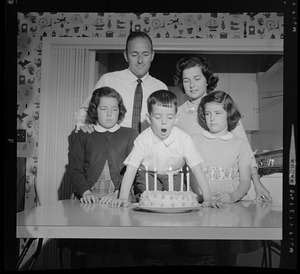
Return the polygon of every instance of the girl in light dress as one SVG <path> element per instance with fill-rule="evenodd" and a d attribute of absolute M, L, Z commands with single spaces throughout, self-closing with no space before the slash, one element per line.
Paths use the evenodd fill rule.
<path fill-rule="evenodd" d="M 178 107 L 178 112 L 179 118 L 176 126 L 182 129 L 190 135 L 196 134 L 201 135 L 205 129 L 198 123 L 198 107 L 203 97 L 213 91 L 216 87 L 219 80 L 218 76 L 214 74 L 213 69 L 209 61 L 204 56 L 198 55 L 189 55 L 182 58 L 177 62 L 174 78 L 174 82 L 188 97 L 187 101 Z M 250 252 L 258 249 L 261 245 L 261 241 L 247 240 L 234 241 L 230 240 L 180 240 L 179 245 L 181 250 L 190 254 L 215 254 L 215 263 L 222 265 L 236 265 L 237 253 L 246 252 Z M 261 182 L 258 175 L 256 161 L 252 152 L 251 159 L 251 177 L 256 194 L 256 200 L 259 200 L 265 196 L 267 200 L 272 201 L 270 193 Z M 248 142 L 246 134 L 241 121 L 235 127 L 231 132 L 233 135 L 241 137 Z M 220 188 L 216 193 L 223 192 Z M 250 144 L 248 143 L 250 149 Z"/>
<path fill-rule="evenodd" d="M 202 133 L 191 135 L 197 149 L 203 158 L 202 168 L 205 174 L 213 196 L 217 202 L 230 203 L 234 203 L 244 199 L 249 200 L 247 193 L 250 187 L 251 181 L 251 158 L 252 152 L 246 140 L 236 136 L 231 133 L 235 128 L 242 117 L 235 103 L 228 93 L 221 91 L 214 91 L 203 97 L 199 105 L 198 112 L 198 121 L 201 127 L 205 129 Z M 247 253 L 261 248 L 261 241 L 251 240 L 210 240 L 203 243 L 202 247 L 200 242 L 194 242 L 187 244 L 188 250 L 201 250 L 204 246 L 215 255 L 215 261 L 216 265 L 236 265 L 238 253 Z M 200 194 L 199 187 L 194 183 L 194 179 L 191 175 L 191 186 L 196 193 Z"/>
<path fill-rule="evenodd" d="M 246 195 L 250 187 L 251 181 L 251 151 L 246 141 L 240 137 L 234 136 L 231 132 L 236 126 L 242 116 L 230 95 L 222 91 L 214 91 L 203 97 L 198 108 L 198 123 L 206 130 L 199 134 L 191 135 L 197 149 L 203 157 L 204 161 L 202 167 L 208 181 L 212 193 L 217 201 L 225 203 L 233 203 L 243 199 L 250 199 Z M 191 177 L 191 184 L 195 180 Z M 195 184 L 195 191 L 199 192 Z"/>

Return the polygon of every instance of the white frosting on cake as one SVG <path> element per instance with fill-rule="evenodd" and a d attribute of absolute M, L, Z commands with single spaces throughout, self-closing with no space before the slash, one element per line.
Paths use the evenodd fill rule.
<path fill-rule="evenodd" d="M 196 200 L 197 195 L 194 193 L 190 191 L 144 191 L 141 195 L 139 204 L 140 206 L 151 207 L 194 207 L 198 205 L 197 198 Z"/>

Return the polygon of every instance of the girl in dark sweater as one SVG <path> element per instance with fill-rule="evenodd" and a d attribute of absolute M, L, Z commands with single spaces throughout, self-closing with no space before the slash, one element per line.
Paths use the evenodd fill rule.
<path fill-rule="evenodd" d="M 83 207 L 88 206 L 92 203 L 99 203 L 103 197 L 107 197 L 114 194 L 117 198 L 125 168 L 123 162 L 132 150 L 133 143 L 138 134 L 135 130 L 131 128 L 121 127 L 119 124 L 124 118 L 126 111 L 121 95 L 115 90 L 109 87 L 102 87 L 94 90 L 87 112 L 86 122 L 94 125 L 95 130 L 91 133 L 86 133 L 81 130 L 77 133 L 73 131 L 70 139 L 68 172 L 75 196 L 83 203 Z M 71 266 L 82 268 L 93 268 L 107 266 L 124 266 L 129 265 L 131 261 L 130 244 L 128 240 L 104 239 L 65 239 L 60 243 L 65 246 L 74 251 L 75 256 L 71 261 Z M 85 260 L 81 260 L 82 256 Z"/>
<path fill-rule="evenodd" d="M 82 130 L 75 134 L 75 129 L 71 135 L 71 139 L 69 151 L 69 167 L 68 171 L 75 195 L 81 202 L 88 203 L 95 203 L 100 201 L 104 197 L 108 195 L 117 195 L 120 187 L 125 168 L 123 163 L 133 147 L 133 143 L 138 134 L 136 131 L 131 128 L 121 127 L 119 124 L 124 118 L 126 111 L 121 95 L 111 87 L 102 87 L 94 90 L 87 112 L 86 122 L 95 125 L 93 133 L 84 133 Z"/>

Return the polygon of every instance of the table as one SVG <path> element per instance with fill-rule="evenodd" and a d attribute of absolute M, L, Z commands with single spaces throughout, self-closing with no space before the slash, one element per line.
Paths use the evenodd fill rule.
<path fill-rule="evenodd" d="M 124 239 L 233 239 L 282 240 L 282 206 L 273 206 L 271 202 L 260 203 L 249 200 L 226 205 L 226 208 L 217 209 L 213 208 L 202 208 L 182 213 L 159 213 L 147 212 L 139 209 L 136 204 L 132 204 L 127 208 L 114 208 L 104 204 L 84 204 L 75 199 L 57 201 L 55 204 L 40 206 L 32 209 L 17 213 L 17 224 L 16 231 L 17 238 L 30 238 L 18 261 L 17 267 L 18 269 L 34 239 L 39 238 L 37 249 L 31 260 L 29 269 L 32 267 L 38 256 L 42 247 L 43 239 L 75 238 Z"/>
<path fill-rule="evenodd" d="M 252 201 L 243 201 L 232 204 L 228 204 L 226 208 L 219 209 L 209 208 L 202 208 L 192 212 L 171 214 L 146 212 L 136 210 L 136 205 L 134 204 L 127 208 L 113 208 L 108 205 L 102 204 L 85 204 L 81 203 L 77 200 L 69 199 L 71 200 L 61 200 L 54 204 L 37 207 L 33 209 L 17 213 L 17 224 L 16 231 L 17 238 L 103 238 L 126 239 L 246 239 L 257 239 L 282 240 L 282 206 L 274 206 L 269 202 L 263 204 Z"/>

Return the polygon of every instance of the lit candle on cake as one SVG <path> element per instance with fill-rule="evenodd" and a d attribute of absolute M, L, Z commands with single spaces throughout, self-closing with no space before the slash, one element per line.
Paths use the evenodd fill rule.
<path fill-rule="evenodd" d="M 149 189 L 149 183 L 148 172 L 148 168 L 146 165 L 146 170 L 145 174 L 146 178 L 146 191 L 150 190 Z"/>
<path fill-rule="evenodd" d="M 182 168 L 180 172 L 181 172 L 181 186 L 180 191 L 183 191 L 183 187 L 184 175 Z"/>
<path fill-rule="evenodd" d="M 158 190 L 157 189 L 157 172 L 155 167 L 154 169 L 154 191 Z"/>
<path fill-rule="evenodd" d="M 190 178 L 189 169 L 187 166 L 187 174 L 186 172 L 187 180 L 187 191 L 189 191 L 190 185 Z"/>
<path fill-rule="evenodd" d="M 172 169 L 170 166 L 168 175 L 169 185 L 169 191 L 173 191 L 173 174 Z"/>

